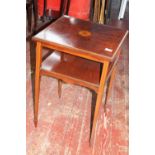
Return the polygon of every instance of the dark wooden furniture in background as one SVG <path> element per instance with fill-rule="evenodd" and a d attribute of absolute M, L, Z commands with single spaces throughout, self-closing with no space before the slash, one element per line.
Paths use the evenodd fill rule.
<path fill-rule="evenodd" d="M 44 5 L 43 16 L 42 16 L 38 18 L 38 0 L 27 0 L 26 2 L 26 6 L 28 22 L 28 31 L 30 34 L 30 38 L 37 33 L 46 27 L 54 21 L 63 15 L 68 15 L 70 3 L 70 0 L 61 0 L 60 11 L 51 10 L 47 10 L 46 3 L 47 5 L 47 0 L 44 0 Z M 94 22 L 99 23 L 108 23 L 110 19 L 111 6 L 112 0 L 90 0 L 90 14 L 89 19 Z M 33 24 L 31 24 L 32 22 L 32 17 L 34 17 Z M 29 36 L 26 37 L 29 38 Z"/>
<path fill-rule="evenodd" d="M 26 9 L 27 15 L 28 27 L 27 25 L 28 29 L 28 32 L 31 32 L 32 20 L 32 13 L 33 5 L 33 1 L 31 0 L 27 0 L 26 3 Z"/>
<path fill-rule="evenodd" d="M 35 103 L 34 110 L 35 108 L 34 123 L 37 128 L 38 116 L 39 95 L 40 81 L 40 77 L 44 75 L 45 76 L 50 76 L 59 79 L 59 96 L 61 96 L 61 80 L 68 83 L 71 83 L 86 87 L 96 92 L 97 96 L 91 136 L 91 140 L 94 134 L 97 119 L 102 99 L 105 82 L 108 81 L 108 97 L 109 95 L 109 89 L 112 84 L 112 78 L 113 80 L 117 61 L 121 50 L 121 46 L 128 32 L 127 31 L 107 26 L 96 24 L 90 22 L 77 19 L 73 17 L 63 16 L 36 35 L 32 39 L 37 42 L 36 51 L 36 61 L 35 84 Z M 55 50 L 46 60 L 42 62 L 42 49 L 44 47 Z"/>
<path fill-rule="evenodd" d="M 106 24 L 110 21 L 111 13 L 112 0 L 106 0 L 105 13 L 105 22 Z"/>
<path fill-rule="evenodd" d="M 70 0 L 61 0 L 60 13 L 62 15 L 68 15 L 70 3 Z"/>
<path fill-rule="evenodd" d="M 26 10 L 27 14 L 28 28 L 28 32 L 30 33 L 36 29 L 38 20 L 38 13 L 37 0 L 26 0 Z M 32 18 L 34 15 L 34 24 L 33 25 L 35 26 L 32 27 Z"/>
<path fill-rule="evenodd" d="M 28 24 L 28 31 L 30 34 L 30 35 L 26 37 L 28 38 L 32 38 L 30 37 L 36 34 L 40 31 L 46 27 L 54 21 L 60 17 L 65 14 L 67 15 L 68 13 L 70 2 L 70 0 L 61 0 L 61 2 L 60 11 L 49 10 L 51 11 L 51 14 L 48 9 L 47 11 L 46 4 L 47 4 L 47 0 L 44 0 L 44 5 L 43 16 L 39 18 L 38 15 L 38 0 L 27 0 L 26 3 L 27 18 Z M 32 24 L 32 17 L 34 17 L 34 21 Z"/>

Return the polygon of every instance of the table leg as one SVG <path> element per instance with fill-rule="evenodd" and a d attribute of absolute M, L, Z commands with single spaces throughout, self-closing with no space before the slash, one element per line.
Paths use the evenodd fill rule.
<path fill-rule="evenodd" d="M 102 103 L 103 90 L 104 90 L 105 83 L 108 70 L 109 62 L 104 62 L 103 69 L 102 67 L 102 72 L 100 81 L 100 85 L 98 90 L 96 104 L 95 109 L 93 122 L 92 131 L 90 139 L 90 144 L 92 144 L 92 140 L 94 136 L 94 133 L 97 121 L 99 111 L 101 103 Z"/>
<path fill-rule="evenodd" d="M 107 104 L 108 99 L 109 99 L 112 86 L 113 81 L 115 77 L 116 70 L 116 66 L 115 66 L 109 79 L 109 82 L 108 82 L 106 95 L 105 102 L 104 106 L 108 105 Z M 104 108 L 105 108 L 106 107 L 104 107 Z"/>
<path fill-rule="evenodd" d="M 62 81 L 58 79 L 58 93 L 59 99 L 61 97 L 62 85 Z"/>
<path fill-rule="evenodd" d="M 35 79 L 35 97 L 34 112 L 34 121 L 35 127 L 37 127 L 38 119 L 38 112 L 39 98 L 40 84 L 40 72 L 41 60 L 41 56 L 42 52 L 41 43 L 37 42 L 36 51 L 36 64 Z"/>

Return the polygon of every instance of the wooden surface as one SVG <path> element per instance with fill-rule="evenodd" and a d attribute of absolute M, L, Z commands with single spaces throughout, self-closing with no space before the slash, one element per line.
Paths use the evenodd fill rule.
<path fill-rule="evenodd" d="M 37 58 L 36 64 L 35 79 L 35 97 L 34 112 L 34 121 L 35 127 L 37 127 L 38 119 L 38 112 L 39 98 L 40 84 L 40 67 L 42 59 L 41 57 L 42 51 L 41 43 L 37 43 L 36 50 L 36 60 Z"/>
<path fill-rule="evenodd" d="M 84 86 L 93 90 L 96 92 L 98 92 L 98 90 L 100 82 L 100 76 L 101 72 L 100 67 L 101 64 L 97 62 L 82 58 L 73 56 L 68 54 L 62 54 L 62 53 L 57 51 L 53 51 L 43 62 L 41 68 L 41 74 L 43 75 L 52 76 L 59 79 L 62 79 L 69 83 L 76 84 L 83 86 Z M 109 67 L 106 80 L 111 76 L 111 73 L 114 68 L 112 68 L 116 65 L 111 64 L 111 66 Z"/>
<path fill-rule="evenodd" d="M 92 23 L 90 22 L 77 19 L 67 16 L 63 16 L 54 23 L 42 31 L 33 38 L 33 40 L 37 41 L 36 56 L 36 66 L 35 89 L 35 126 L 37 126 L 38 113 L 40 76 L 45 75 L 53 77 L 66 82 L 84 86 L 93 90 L 97 93 L 96 103 L 93 120 L 91 136 L 91 145 L 93 139 L 99 112 L 105 85 L 107 78 L 111 76 L 110 74 L 113 70 L 116 65 L 120 52 L 122 44 L 128 32 L 127 31 L 111 27 Z M 41 48 L 44 47 L 57 50 L 60 52 L 53 52 L 40 67 L 41 61 Z M 58 86 L 58 93 L 61 97 L 61 85 L 59 81 Z M 51 63 L 48 62 L 51 60 Z"/>
<path fill-rule="evenodd" d="M 101 60 L 99 61 L 104 60 L 112 61 L 114 58 L 121 45 L 124 40 L 126 35 L 127 35 L 127 31 L 115 28 L 108 26 L 96 24 L 71 17 L 67 16 L 63 16 L 60 18 L 52 24 L 50 25 L 45 29 L 33 37 L 33 40 L 38 41 L 40 41 L 45 44 L 46 47 L 47 43 L 49 45 L 57 50 L 66 51 L 76 55 L 77 53 L 81 55 L 81 56 L 86 55 L 90 55 L 88 56 Z M 92 33 L 88 36 L 80 35 L 81 31 L 83 31 L 87 33 Z"/>
<path fill-rule="evenodd" d="M 95 108 L 93 121 L 92 130 L 91 137 L 90 141 L 91 139 L 91 145 L 93 141 L 94 136 L 93 138 L 94 135 L 97 121 L 100 108 L 102 101 L 103 93 L 106 80 L 106 78 L 108 71 L 109 62 L 105 62 L 103 67 L 102 68 L 102 72 L 101 76 L 99 89 L 97 95 L 96 103 Z"/>
<path fill-rule="evenodd" d="M 100 78 L 100 63 L 95 62 L 85 59 L 78 57 L 73 56 L 66 54 L 63 57 L 63 59 L 61 59 L 61 52 L 54 52 L 42 63 L 41 72 L 42 74 L 47 75 L 51 75 L 59 79 L 60 77 L 60 79 L 65 76 L 66 77 L 65 79 L 63 78 L 66 82 L 72 83 L 84 86 L 94 90 L 97 91 L 99 86 Z"/>

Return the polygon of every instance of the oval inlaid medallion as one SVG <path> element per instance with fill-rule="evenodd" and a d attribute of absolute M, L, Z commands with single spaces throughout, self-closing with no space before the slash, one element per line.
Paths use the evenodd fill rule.
<path fill-rule="evenodd" d="M 84 30 L 81 31 L 80 30 L 78 34 L 84 37 L 86 37 L 91 36 L 91 32 Z"/>

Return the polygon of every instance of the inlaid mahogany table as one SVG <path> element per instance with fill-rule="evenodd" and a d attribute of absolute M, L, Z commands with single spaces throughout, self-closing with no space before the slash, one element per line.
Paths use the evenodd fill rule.
<path fill-rule="evenodd" d="M 58 93 L 61 97 L 61 81 L 74 84 L 80 85 L 95 91 L 97 95 L 93 121 L 91 137 L 92 137 L 94 133 L 99 110 L 102 100 L 103 93 L 106 80 L 108 82 L 107 97 L 109 96 L 109 92 L 114 76 L 117 61 L 121 50 L 121 46 L 128 33 L 127 31 L 111 27 L 112 26 L 101 25 L 82 20 L 67 16 L 63 16 L 33 37 L 33 39 L 36 43 L 36 61 L 35 84 L 35 90 L 34 123 L 37 128 L 38 116 L 39 93 L 40 83 L 40 78 L 42 75 L 57 78 L 58 80 Z M 46 60 L 42 62 L 42 48 L 45 47 L 53 50 L 50 56 Z"/>

